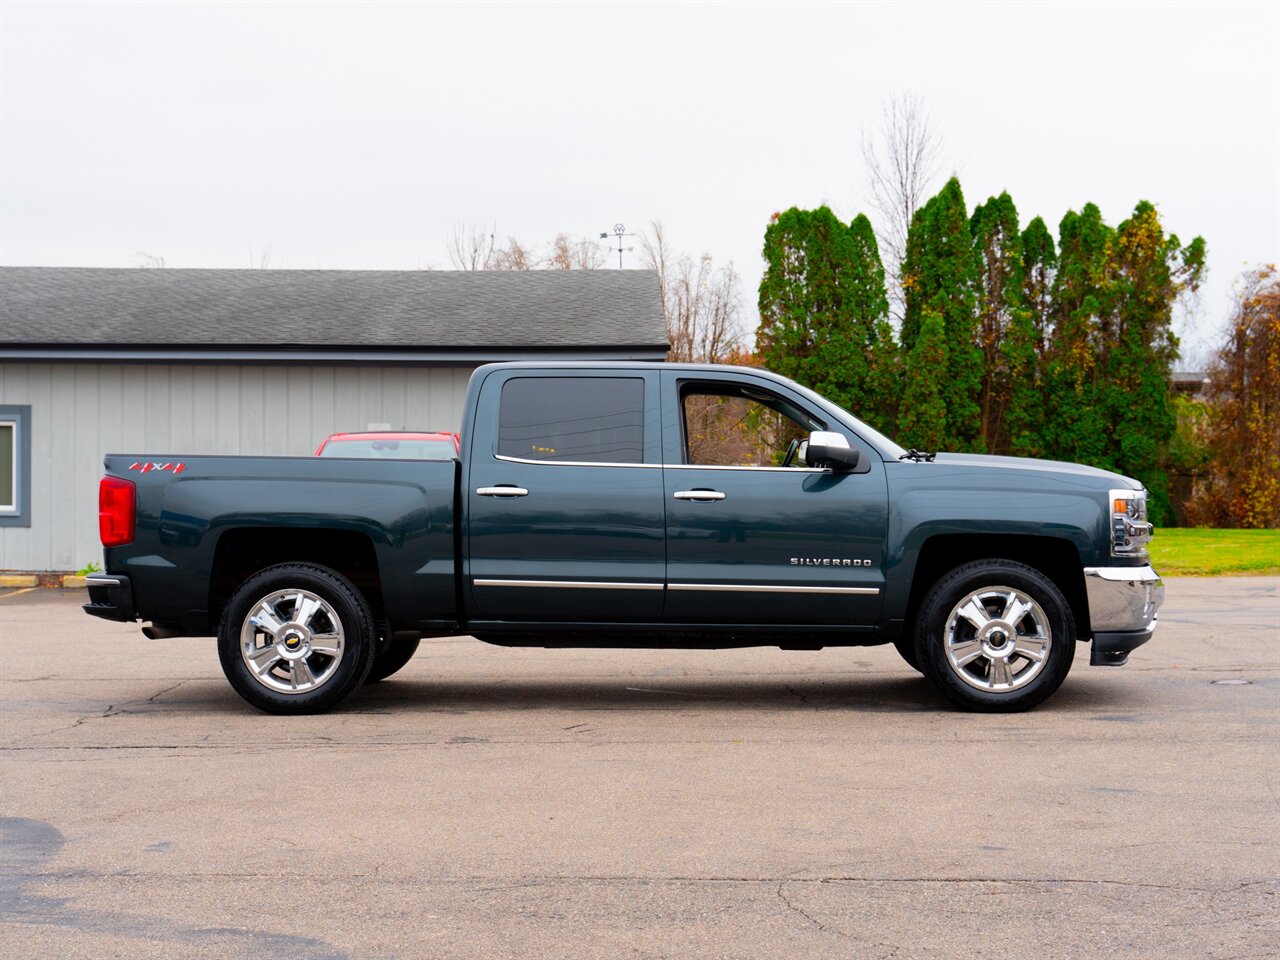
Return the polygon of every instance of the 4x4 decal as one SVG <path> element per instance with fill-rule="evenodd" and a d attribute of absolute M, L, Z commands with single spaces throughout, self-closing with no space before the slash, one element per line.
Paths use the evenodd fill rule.
<path fill-rule="evenodd" d="M 153 470 L 170 471 L 176 475 L 182 472 L 186 469 L 184 463 L 180 463 L 166 462 L 162 463 L 150 462 L 134 462 L 129 466 L 128 470 L 137 470 L 144 474 Z"/>

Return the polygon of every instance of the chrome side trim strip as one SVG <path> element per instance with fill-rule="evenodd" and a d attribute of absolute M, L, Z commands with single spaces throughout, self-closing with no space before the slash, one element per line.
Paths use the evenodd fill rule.
<path fill-rule="evenodd" d="M 550 465 L 589 467 L 620 467 L 650 469 L 737 471 L 774 472 L 822 474 L 832 472 L 830 468 L 788 467 L 742 466 L 725 466 L 686 464 L 666 464 L 538 460 L 494 454 L 494 460 L 543 466 Z"/>
<path fill-rule="evenodd" d="M 98 574 L 90 574 L 85 577 L 86 583 L 86 587 L 91 586 L 117 586 L 121 585 L 121 581 L 111 576 Z"/>
<path fill-rule="evenodd" d="M 880 588 L 858 587 L 822 587 L 745 584 L 714 584 L 668 583 L 668 589 L 674 591 L 754 592 L 775 593 L 874 595 L 880 594 Z"/>
<path fill-rule="evenodd" d="M 664 586 L 668 589 L 675 591 L 744 592 L 821 594 L 876 595 L 880 593 L 880 588 L 854 587 L 789 586 L 753 584 L 714 584 L 672 583 Z M 561 581 L 555 580 L 480 579 L 475 578 L 472 585 L 479 587 L 516 587 L 619 590 L 663 590 L 664 584 L 649 582 Z"/>
<path fill-rule="evenodd" d="M 475 578 L 472 585 L 479 587 L 513 587 L 624 590 L 664 590 L 664 584 L 647 582 L 613 582 L 499 579 L 483 579 Z"/>
<path fill-rule="evenodd" d="M 743 466 L 727 466 L 684 464 L 663 464 L 663 468 L 677 470 L 745 471 L 764 472 L 783 472 L 797 474 L 812 473 L 816 474 L 831 473 L 831 468 L 789 467 Z"/>
<path fill-rule="evenodd" d="M 547 460 L 538 460 L 494 454 L 495 459 L 501 461 L 537 465 L 541 466 L 550 465 L 589 467 L 620 467 L 654 469 L 662 469 L 662 464 L 643 463 L 599 462 Z"/>

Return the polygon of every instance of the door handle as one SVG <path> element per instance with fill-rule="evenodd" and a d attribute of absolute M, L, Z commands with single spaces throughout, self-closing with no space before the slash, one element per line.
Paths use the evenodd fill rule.
<path fill-rule="evenodd" d="M 481 487 L 476 489 L 476 495 L 492 497 L 520 497 L 527 496 L 529 492 L 526 488 L 510 485 L 499 485 L 495 486 Z"/>
<path fill-rule="evenodd" d="M 726 499 L 726 494 L 719 491 L 701 489 L 690 490 L 674 491 L 673 498 L 678 500 L 699 501 L 718 501 Z"/>

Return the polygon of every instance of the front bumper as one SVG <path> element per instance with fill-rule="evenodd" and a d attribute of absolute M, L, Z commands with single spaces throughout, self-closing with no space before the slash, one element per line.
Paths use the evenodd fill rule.
<path fill-rule="evenodd" d="M 1150 639 L 1156 626 L 1157 612 L 1164 600 L 1164 584 L 1158 574 L 1149 566 L 1139 567 L 1085 567 L 1084 572 L 1093 638 L 1090 664 L 1119 666 L 1126 663 L 1130 652 Z"/>
<path fill-rule="evenodd" d="M 96 573 L 86 576 L 86 585 L 88 589 L 90 602 L 82 606 L 84 611 L 91 615 L 110 620 L 124 622 L 133 622 L 136 618 L 131 582 L 127 576 L 117 574 Z"/>

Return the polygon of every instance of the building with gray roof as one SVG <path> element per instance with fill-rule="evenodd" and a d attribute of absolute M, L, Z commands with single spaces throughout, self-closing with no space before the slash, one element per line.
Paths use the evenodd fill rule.
<path fill-rule="evenodd" d="M 372 429 L 458 430 L 467 380 L 476 366 L 499 359 L 664 360 L 667 344 L 657 274 L 650 271 L 521 271 L 511 272 L 141 269 L 0 267 L 0 570 L 74 570 L 100 558 L 96 521 L 96 487 L 105 453 L 309 456 L 329 433 Z"/>

